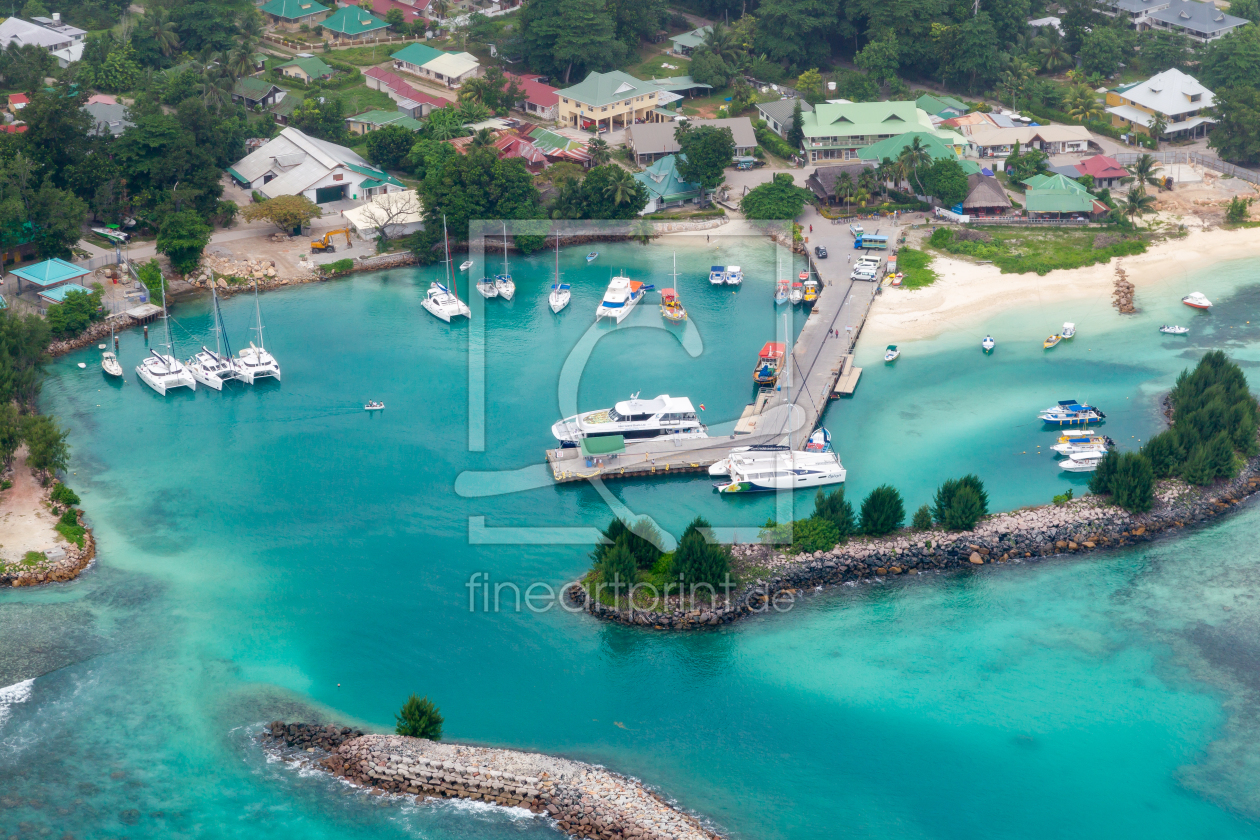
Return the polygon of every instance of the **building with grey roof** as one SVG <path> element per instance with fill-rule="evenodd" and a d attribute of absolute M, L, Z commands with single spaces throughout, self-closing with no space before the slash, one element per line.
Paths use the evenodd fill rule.
<path fill-rule="evenodd" d="M 638 163 L 644 164 L 681 151 L 675 135 L 679 122 L 660 122 L 655 123 L 642 123 L 629 126 L 626 131 L 626 143 L 634 152 Z M 751 120 L 747 117 L 689 120 L 689 124 L 695 127 L 706 126 L 731 129 L 737 157 L 751 155 L 757 143 Z"/>
<path fill-rule="evenodd" d="M 1204 43 L 1218 39 L 1249 23 L 1247 19 L 1226 14 L 1213 3 L 1194 0 L 1172 0 L 1166 8 L 1147 14 L 1147 21 L 1151 29 L 1181 33 L 1193 41 Z"/>
<path fill-rule="evenodd" d="M 785 98 L 777 100 L 758 104 L 757 109 L 760 116 L 774 132 L 785 138 L 788 131 L 791 127 L 794 110 L 796 103 L 800 102 L 802 113 L 812 112 L 813 106 L 803 99 Z"/>
<path fill-rule="evenodd" d="M 92 117 L 92 127 L 88 133 L 95 136 L 103 136 L 107 135 L 116 136 L 120 135 L 128 128 L 134 125 L 127 117 L 127 106 L 119 104 L 112 104 L 100 102 L 94 102 L 83 105 L 83 109 Z"/>

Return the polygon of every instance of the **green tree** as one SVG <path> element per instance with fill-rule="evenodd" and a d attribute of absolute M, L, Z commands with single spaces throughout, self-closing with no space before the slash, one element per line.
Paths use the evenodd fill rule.
<path fill-rule="evenodd" d="M 748 219 L 793 219 L 800 215 L 804 205 L 812 196 L 811 191 L 795 186 L 791 173 L 775 173 L 771 181 L 752 189 L 741 199 L 740 208 Z"/>
<path fill-rule="evenodd" d="M 914 136 L 910 144 L 903 147 L 898 156 L 898 164 L 907 180 L 912 180 L 919 189 L 919 194 L 926 194 L 920 175 L 920 171 L 932 165 L 933 160 L 928 149 L 922 145 L 920 137 Z"/>
<path fill-rule="evenodd" d="M 1253 23 L 1260 23 L 1260 0 L 1231 0 L 1228 11 L 1230 15 L 1247 19 Z"/>
<path fill-rule="evenodd" d="M 106 91 L 117 92 L 130 91 L 135 87 L 141 72 L 133 57 L 134 51 L 129 42 L 119 42 L 112 47 L 106 60 L 96 74 L 97 84 Z"/>
<path fill-rule="evenodd" d="M 443 718 L 438 709 L 427 697 L 421 698 L 412 693 L 396 717 L 396 734 L 440 742 L 442 735 Z"/>
<path fill-rule="evenodd" d="M 1153 138 L 1157 143 L 1161 140 L 1168 126 L 1167 118 L 1162 114 L 1156 112 L 1151 118 L 1147 127 L 1149 136 Z"/>
<path fill-rule="evenodd" d="M 881 38 L 869 41 L 866 45 L 854 58 L 857 66 L 867 71 L 874 80 L 881 84 L 891 81 L 896 77 L 900 64 L 900 51 L 898 42 L 893 32 L 888 30 Z"/>
<path fill-rule="evenodd" d="M 900 528 L 905 518 L 904 505 L 900 493 L 890 485 L 881 485 L 873 490 L 863 501 L 860 511 L 859 528 L 862 533 L 871 536 L 884 536 Z"/>
<path fill-rule="evenodd" d="M 1199 54 L 1200 66 L 1198 75 L 1202 83 L 1218 95 L 1218 100 L 1223 89 L 1235 88 L 1241 90 L 1260 88 L 1260 26 L 1251 25 L 1242 27 L 1219 39 L 1211 41 L 1202 48 Z"/>
<path fill-rule="evenodd" d="M 615 164 L 593 167 L 582 182 L 581 189 L 583 217 L 594 219 L 631 219 L 638 215 L 645 207 L 649 199 L 646 187 L 632 176 L 628 171 Z"/>
<path fill-rule="evenodd" d="M 631 588 L 637 580 L 637 568 L 634 556 L 627 546 L 623 537 L 603 555 L 594 568 L 598 581 L 604 585 L 605 590 L 613 594 L 614 600 L 619 601 L 624 597 L 628 598 Z"/>
<path fill-rule="evenodd" d="M 822 490 L 817 491 L 815 499 L 815 510 L 813 516 L 827 521 L 835 527 L 837 542 L 843 540 L 854 533 L 856 526 L 852 505 L 845 498 L 845 489 L 841 487 L 829 493 Z"/>
<path fill-rule="evenodd" d="M 1119 454 L 1113 451 L 1108 451 L 1100 460 L 1089 481 L 1089 492 L 1099 495 L 1107 495 L 1112 493 L 1112 481 L 1118 468 Z"/>
<path fill-rule="evenodd" d="M 195 210 L 188 209 L 170 214 L 162 223 L 156 239 L 157 251 L 167 256 L 175 270 L 183 274 L 188 274 L 196 268 L 200 261 L 204 249 L 209 242 L 212 229 Z"/>
<path fill-rule="evenodd" d="M 1208 145 L 1224 159 L 1243 164 L 1260 164 L 1260 91 L 1253 87 L 1236 87 L 1216 91 L 1216 100 L 1213 111 L 1218 122 L 1208 137 Z"/>
<path fill-rule="evenodd" d="M 173 56 L 181 45 L 175 23 L 171 19 L 168 11 L 164 8 L 149 6 L 139 26 L 140 31 L 152 39 L 163 56 Z"/>
<path fill-rule="evenodd" d="M 620 65 L 630 51 L 616 36 L 616 23 L 608 9 L 606 0 L 531 0 L 517 18 L 521 27 L 521 44 L 526 64 L 549 75 L 557 77 L 566 85 L 584 78 L 588 72 L 608 70 Z"/>
<path fill-rule="evenodd" d="M 934 38 L 940 51 L 940 75 L 946 83 L 964 87 L 969 91 L 987 89 L 998 76 L 1000 68 L 997 34 L 988 12 L 980 12 L 964 23 L 952 26 L 933 24 L 932 29 Z"/>
<path fill-rule="evenodd" d="M 1143 68 L 1153 74 L 1169 69 L 1180 69 L 1185 67 L 1193 55 L 1190 51 L 1191 43 L 1186 36 L 1178 32 L 1148 30 L 1139 34 L 1141 47 L 1140 58 Z"/>
<path fill-rule="evenodd" d="M 772 60 L 801 67 L 822 66 L 830 57 L 829 38 L 838 16 L 838 0 L 761 0 L 756 9 L 758 20 L 753 50 L 758 54 L 764 53 Z"/>
<path fill-rule="evenodd" d="M 1065 39 L 1054 26 L 1046 26 L 1041 28 L 1040 33 L 1035 42 L 1036 53 L 1041 69 L 1051 74 L 1056 74 L 1074 66 L 1074 58 L 1069 50 Z"/>
<path fill-rule="evenodd" d="M 1098 99 L 1097 94 L 1086 85 L 1079 85 L 1074 87 L 1069 95 L 1067 103 L 1069 115 L 1079 122 L 1101 119 L 1106 113 Z"/>
<path fill-rule="evenodd" d="M 807 70 L 799 75 L 797 80 L 796 87 L 798 91 L 806 96 L 807 100 L 811 97 L 821 98 L 823 89 L 823 79 L 817 68 Z"/>
<path fill-rule="evenodd" d="M 1154 210 L 1155 198 L 1147 194 L 1144 187 L 1136 186 L 1131 188 L 1127 194 L 1122 206 L 1123 212 L 1133 221 L 1134 217 L 1143 215 Z"/>
<path fill-rule="evenodd" d="M 1104 76 L 1109 76 L 1115 73 L 1126 56 L 1125 34 L 1112 27 L 1097 27 L 1084 37 L 1083 44 L 1080 55 L 1083 67 L 1087 73 L 1098 73 Z"/>
<path fill-rule="evenodd" d="M 340 142 L 348 139 L 348 132 L 344 118 L 344 108 L 341 98 L 334 96 L 324 96 L 316 98 L 306 98 L 290 115 L 290 125 L 318 138 L 334 142 Z"/>
<path fill-rule="evenodd" d="M 60 428 L 54 418 L 47 415 L 27 415 L 23 421 L 22 436 L 27 446 L 28 452 L 27 464 L 33 469 L 46 474 L 68 470 L 70 450 L 67 442 L 68 432 Z"/>
<path fill-rule="evenodd" d="M 454 155 L 439 168 L 429 166 L 419 190 L 425 215 L 425 228 L 412 239 L 411 248 L 420 261 L 427 264 L 437 258 L 440 250 L 444 215 L 452 242 L 466 241 L 471 219 L 531 220 L 543 218 L 538 189 L 522 158 L 499 159 L 494 149 L 476 149 L 464 154 Z M 517 235 L 515 240 L 518 247 L 534 251 L 543 244 L 540 238 Z"/>
<path fill-rule="evenodd" d="M 601 532 L 605 541 L 597 545 L 591 556 L 593 566 L 597 566 L 609 552 L 614 545 L 621 544 L 625 545 L 632 555 L 638 569 L 651 569 L 663 554 L 658 546 L 662 540 L 661 533 L 645 518 L 628 527 L 622 520 L 614 517 L 607 528 Z"/>
<path fill-rule="evenodd" d="M 1206 454 L 1215 477 L 1228 479 L 1232 478 L 1238 473 L 1239 465 L 1233 442 L 1227 430 L 1222 430 L 1206 445 Z"/>
<path fill-rule="evenodd" d="M 697 516 L 684 532 L 674 553 L 672 564 L 673 575 L 680 580 L 686 591 L 690 591 L 691 587 L 706 584 L 716 589 L 724 583 L 729 573 L 729 551 L 721 545 L 707 543 L 703 533 L 711 527 L 703 517 Z"/>
<path fill-rule="evenodd" d="M 402 11 L 396 7 L 392 7 L 385 13 L 384 21 L 397 30 L 401 31 L 401 27 L 405 24 L 405 18 Z"/>
<path fill-rule="evenodd" d="M 794 105 L 791 125 L 786 135 L 787 142 L 791 145 L 794 150 L 800 150 L 804 141 L 803 126 L 803 113 L 801 100 L 796 99 Z"/>
<path fill-rule="evenodd" d="M 923 185 L 929 195 L 937 198 L 944 207 L 952 207 L 962 202 L 969 194 L 968 178 L 958 161 L 950 158 L 943 158 L 933 162 L 923 174 Z"/>
<path fill-rule="evenodd" d="M 816 515 L 807 519 L 797 521 L 793 523 L 793 538 L 791 548 L 792 553 L 811 553 L 817 551 L 830 551 L 842 540 L 834 522 Z"/>
<path fill-rule="evenodd" d="M 601 166 L 608 163 L 611 158 L 611 150 L 608 143 L 596 135 L 588 144 L 587 152 L 591 157 L 593 163 L 597 166 Z"/>
<path fill-rule="evenodd" d="M 1206 446 L 1201 444 L 1191 450 L 1180 471 L 1181 478 L 1189 484 L 1204 486 L 1211 484 L 1217 476 Z"/>
<path fill-rule="evenodd" d="M 717 89 L 726 87 L 732 77 L 732 70 L 722 58 L 708 49 L 701 47 L 694 51 L 689 68 L 690 73 L 695 81 L 704 84 L 708 84 Z"/>
<path fill-rule="evenodd" d="M 945 512 L 945 527 L 953 531 L 968 531 L 973 529 L 983 514 L 983 507 L 979 496 L 973 487 L 966 485 L 959 487 L 954 495 L 949 508 Z"/>
<path fill-rule="evenodd" d="M 677 167 L 678 174 L 682 181 L 701 184 L 701 201 L 706 190 L 716 189 L 725 179 L 725 168 L 733 162 L 735 148 L 733 137 L 730 128 L 707 126 L 696 127 L 684 122 L 674 133 L 680 149 Z"/>
<path fill-rule="evenodd" d="M 48 323 L 54 335 L 61 337 L 70 337 L 80 335 L 94 320 L 98 320 L 104 316 L 100 311 L 102 292 L 98 289 L 91 292 L 73 291 L 68 292 L 61 303 L 49 305 L 47 313 Z"/>
<path fill-rule="evenodd" d="M 457 137 L 466 136 L 468 132 L 463 125 L 463 120 L 458 108 L 452 104 L 430 112 L 426 127 L 426 132 L 431 139 L 438 141 L 447 141 Z"/>
<path fill-rule="evenodd" d="M 929 506 L 925 503 L 914 514 L 912 520 L 911 527 L 916 530 L 930 530 L 933 524 L 933 520 Z"/>
<path fill-rule="evenodd" d="M 21 444 L 22 430 L 22 420 L 17 407 L 11 402 L 0 403 L 0 467 L 7 468 L 11 463 L 15 452 Z"/>
<path fill-rule="evenodd" d="M 1249 207 L 1254 199 L 1235 196 L 1230 201 L 1226 208 L 1225 218 L 1227 223 L 1234 224 L 1239 224 L 1248 220 L 1250 216 L 1250 212 Z"/>
<path fill-rule="evenodd" d="M 273 223 L 278 229 L 287 234 L 307 225 L 315 218 L 322 217 L 322 209 L 303 195 L 279 196 L 246 206 L 242 212 L 244 219 L 248 222 L 263 220 Z"/>
<path fill-rule="evenodd" d="M 1162 479 L 1173 476 L 1184 457 L 1179 445 L 1176 433 L 1170 430 L 1166 430 L 1151 437 L 1142 447 L 1141 451 L 1151 465 L 1154 477 Z"/>
<path fill-rule="evenodd" d="M 958 493 L 965 488 L 971 491 L 974 496 L 978 509 L 977 518 L 988 514 L 988 497 L 981 479 L 976 474 L 968 474 L 959 479 L 948 479 L 939 486 L 934 498 L 932 514 L 937 524 L 950 527 L 950 511 L 953 506 L 954 500 Z"/>
<path fill-rule="evenodd" d="M 1116 504 L 1133 513 L 1142 513 L 1150 510 L 1154 502 L 1154 474 L 1150 460 L 1139 453 L 1129 452 L 1117 457 L 1115 471 L 1109 482 L 1110 491 Z"/>
<path fill-rule="evenodd" d="M 1086 36 L 1094 29 L 1103 25 L 1105 19 L 1101 14 L 1095 0 L 1061 0 L 1060 24 L 1064 32 L 1068 51 L 1073 54 L 1081 53 Z"/>
<path fill-rule="evenodd" d="M 406 162 L 407 156 L 416 141 L 416 134 L 409 129 L 396 125 L 388 125 L 368 133 L 364 144 L 368 159 L 376 165 L 388 170 L 401 170 Z"/>

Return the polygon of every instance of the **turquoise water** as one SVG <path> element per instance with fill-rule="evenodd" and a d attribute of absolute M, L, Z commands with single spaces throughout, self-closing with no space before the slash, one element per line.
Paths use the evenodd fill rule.
<path fill-rule="evenodd" d="M 417 304 L 435 269 L 397 270 L 263 296 L 268 345 L 284 365 L 284 384 L 158 397 L 133 381 L 144 340 L 135 331 L 121 337 L 128 385 L 106 384 L 90 350 L 56 361 L 43 400 L 73 428 L 73 476 L 99 540 L 100 562 L 78 582 L 49 589 L 0 593 L 0 687 L 34 681 L 0 703 L 0 807 L 0 836 L 38 837 L 42 827 L 80 837 L 427 838 L 555 836 L 539 819 L 469 805 L 388 806 L 262 758 L 248 740 L 261 722 L 319 715 L 384 729 L 408 693 L 428 694 L 444 711 L 448 738 L 582 757 L 646 779 L 735 838 L 1260 837 L 1254 664 L 1260 656 L 1254 509 L 1172 541 L 1082 561 L 1056 561 L 821 593 L 790 611 L 707 634 L 661 635 L 610 627 L 564 612 L 469 611 L 468 579 L 478 571 L 498 582 L 561 584 L 584 570 L 588 545 L 540 544 L 537 529 L 603 526 L 607 505 L 587 484 L 472 497 L 454 492 L 461 473 L 503 471 L 528 478 L 560 410 L 560 369 L 589 327 L 611 265 L 659 283 L 671 252 L 633 244 L 605 246 L 597 263 L 561 252 L 575 300 L 559 317 L 545 309 L 552 255 L 514 261 L 518 299 L 486 303 L 484 451 L 469 452 L 469 324 L 441 325 Z M 1154 396 L 1203 348 L 1220 345 L 1245 362 L 1256 358 L 1260 295 L 1242 266 L 1223 266 L 1201 290 L 1219 304 L 1181 344 L 1158 336 L 1155 324 L 1196 316 L 1149 302 L 1144 314 L 1122 321 L 1101 303 L 1013 311 L 973 328 L 1000 339 L 994 357 L 982 358 L 970 324 L 935 340 L 905 343 L 902 360 L 885 369 L 872 346 L 859 348 L 866 371 L 855 398 L 834 403 L 827 416 L 857 494 L 891 479 L 916 506 L 943 477 L 978 470 L 999 508 L 1044 501 L 1070 484 L 1035 448 L 1051 441 L 1028 417 L 1056 399 L 1079 395 L 1102 406 L 1121 445 L 1155 429 Z M 635 391 L 691 396 L 714 427 L 735 419 L 750 396 L 755 351 L 774 335 L 771 250 L 751 244 L 718 250 L 691 243 L 679 249 L 680 287 L 696 336 L 659 329 L 654 305 L 641 308 L 642 327 L 602 332 L 580 379 L 579 406 L 602 407 Z M 764 522 L 773 500 L 717 500 L 704 477 L 610 484 L 619 501 L 677 531 L 698 512 L 718 523 Z M 205 302 L 176 308 L 179 351 L 208 340 Z M 710 288 L 704 275 L 711 262 L 741 263 L 749 280 L 738 292 Z M 223 305 L 233 343 L 248 341 L 253 299 L 237 296 Z M 1077 320 L 1081 336 L 1045 355 L 1038 340 L 1064 320 Z M 361 411 L 369 397 L 387 402 L 381 415 Z"/>

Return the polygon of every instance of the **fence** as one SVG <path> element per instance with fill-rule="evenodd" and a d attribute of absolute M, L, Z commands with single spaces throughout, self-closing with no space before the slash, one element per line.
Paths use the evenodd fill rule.
<path fill-rule="evenodd" d="M 1228 176 L 1260 185 L 1260 173 L 1228 163 L 1215 156 L 1192 151 L 1167 151 L 1148 153 L 1159 164 L 1193 164 L 1216 171 Z M 1120 164 L 1128 166 L 1135 164 L 1141 155 L 1136 153 L 1117 153 L 1114 157 Z"/>
<path fill-rule="evenodd" d="M 969 223 L 981 225 L 1009 225 L 1032 226 L 1087 226 L 1091 222 L 1081 219 L 1050 219 L 1030 218 L 1019 216 L 992 216 L 988 217 L 972 217 Z"/>
<path fill-rule="evenodd" d="M 75 264 L 93 271 L 100 268 L 113 265 L 118 264 L 119 260 L 115 254 L 109 254 L 90 258 L 86 261 L 76 261 Z"/>

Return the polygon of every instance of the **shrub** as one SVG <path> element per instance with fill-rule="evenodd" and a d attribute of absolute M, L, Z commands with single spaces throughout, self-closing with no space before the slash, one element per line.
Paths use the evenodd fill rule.
<path fill-rule="evenodd" d="M 1216 478 L 1233 478 L 1239 470 L 1238 459 L 1229 435 L 1225 430 L 1215 436 L 1206 448 L 1207 457 Z"/>
<path fill-rule="evenodd" d="M 1249 219 L 1249 207 L 1253 199 L 1245 199 L 1240 196 L 1236 196 L 1230 200 L 1226 208 L 1225 218 L 1226 222 L 1233 224 L 1239 224 Z"/>
<path fill-rule="evenodd" d="M 624 533 L 616 543 L 602 554 L 594 568 L 598 581 L 618 600 L 629 593 L 629 589 L 637 580 L 637 570 L 634 556 L 627 546 Z"/>
<path fill-rule="evenodd" d="M 396 717 L 396 734 L 436 741 L 441 740 L 443 719 L 437 707 L 426 697 L 420 698 L 412 693 Z"/>
<path fill-rule="evenodd" d="M 956 531 L 971 531 L 984 513 L 984 505 L 979 494 L 972 485 L 961 485 L 953 495 L 949 507 L 945 512 L 945 528 Z"/>
<path fill-rule="evenodd" d="M 1055 506 L 1061 506 L 1072 500 L 1074 497 L 1074 490 L 1070 488 L 1064 493 L 1053 496 L 1052 501 Z"/>
<path fill-rule="evenodd" d="M 1181 450 L 1176 432 L 1172 430 L 1165 430 L 1150 438 L 1140 450 L 1146 456 L 1150 463 L 1155 477 L 1161 479 L 1170 477 L 1175 474 L 1178 465 L 1184 458 L 1184 454 Z"/>
<path fill-rule="evenodd" d="M 940 485 L 934 498 L 933 509 L 933 517 L 938 524 L 946 526 L 955 496 L 964 487 L 969 488 L 973 491 L 979 503 L 980 511 L 976 519 L 988 513 L 988 497 L 981 479 L 974 474 L 968 474 L 959 479 L 953 479 L 947 480 Z M 970 530 L 971 526 L 961 530 Z"/>
<path fill-rule="evenodd" d="M 759 145 L 772 154 L 785 159 L 791 158 L 797 151 L 786 140 L 769 128 L 763 127 L 755 131 L 755 136 Z"/>
<path fill-rule="evenodd" d="M 1188 483 L 1201 486 L 1211 485 L 1216 476 L 1206 446 L 1198 445 L 1191 450 L 1180 471 L 1181 478 Z"/>
<path fill-rule="evenodd" d="M 882 536 L 893 532 L 902 525 L 905 515 L 903 502 L 900 493 L 890 485 L 882 485 L 872 490 L 861 505 L 859 527 L 862 533 L 872 536 Z"/>
<path fill-rule="evenodd" d="M 929 506 L 924 503 L 915 513 L 912 519 L 911 527 L 916 530 L 930 530 L 933 524 L 933 520 Z"/>
<path fill-rule="evenodd" d="M 52 500 L 68 506 L 81 504 L 80 497 L 64 484 L 58 481 L 54 486 L 50 494 Z"/>
<path fill-rule="evenodd" d="M 816 515 L 809 518 L 796 521 L 793 525 L 793 539 L 791 549 L 793 553 L 824 551 L 831 551 L 840 541 L 840 535 L 836 526 L 828 519 Z"/>
<path fill-rule="evenodd" d="M 598 564 L 615 544 L 624 544 L 638 569 L 651 569 L 662 554 L 658 546 L 662 540 L 660 533 L 648 518 L 641 519 L 631 527 L 627 527 L 619 518 L 614 518 L 605 530 L 601 532 L 608 542 L 597 545 L 591 556 L 594 563 Z"/>
<path fill-rule="evenodd" d="M 76 545 L 80 548 L 84 547 L 86 530 L 83 526 L 75 525 L 68 525 L 63 522 L 58 522 L 54 527 L 55 531 L 62 535 L 66 540 Z"/>
<path fill-rule="evenodd" d="M 685 586 L 694 586 L 704 584 L 718 587 L 729 573 L 729 553 L 724 546 L 707 544 L 702 531 L 711 527 L 703 517 L 697 516 L 685 531 L 674 553 L 672 565 L 672 574 Z"/>
<path fill-rule="evenodd" d="M 74 526 L 78 525 L 77 511 L 72 508 L 68 508 L 61 516 L 59 521 L 62 524 Z"/>
<path fill-rule="evenodd" d="M 1101 458 L 1097 467 L 1092 474 L 1088 485 L 1090 492 L 1099 495 L 1106 495 L 1111 493 L 1111 482 L 1116 470 L 1119 455 L 1113 451 L 1109 451 Z"/>
<path fill-rule="evenodd" d="M 1140 453 L 1129 452 L 1117 457 L 1115 470 L 1109 481 L 1114 503 L 1133 513 L 1142 513 L 1150 510 L 1154 501 L 1154 476 L 1150 460 Z"/>
<path fill-rule="evenodd" d="M 852 505 L 846 500 L 844 488 L 841 487 L 829 493 L 819 489 L 816 495 L 814 517 L 829 521 L 837 530 L 837 542 L 843 541 L 855 531 L 854 515 Z"/>
<path fill-rule="evenodd" d="M 338 276 L 347 273 L 353 269 L 355 263 L 349 258 L 345 258 L 322 265 L 322 271 L 328 276 Z"/>

